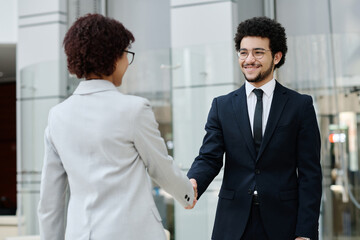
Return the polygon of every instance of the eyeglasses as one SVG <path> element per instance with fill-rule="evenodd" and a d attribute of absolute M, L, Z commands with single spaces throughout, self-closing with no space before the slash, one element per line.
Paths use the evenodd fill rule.
<path fill-rule="evenodd" d="M 260 48 L 256 48 L 251 50 L 252 54 L 253 57 L 258 60 L 263 58 L 266 52 L 266 51 L 270 51 L 272 50 L 268 50 Z M 239 59 L 244 60 L 249 56 L 249 50 L 245 49 L 240 49 L 237 53 Z"/>
<path fill-rule="evenodd" d="M 128 59 L 129 65 L 133 62 L 135 54 L 136 53 L 126 50 L 123 51 L 127 53 L 127 57 Z"/>

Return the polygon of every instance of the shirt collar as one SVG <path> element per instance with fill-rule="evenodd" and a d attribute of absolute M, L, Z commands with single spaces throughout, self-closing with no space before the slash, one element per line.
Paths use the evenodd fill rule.
<path fill-rule="evenodd" d="M 113 83 L 109 81 L 100 79 L 95 79 L 97 80 L 89 80 L 81 81 L 78 86 L 75 90 L 73 94 L 77 95 L 80 94 L 88 94 L 97 92 L 113 90 L 117 91 L 117 89 Z"/>
<path fill-rule="evenodd" d="M 270 97 L 273 93 L 275 88 L 276 82 L 274 78 L 259 88 L 260 89 L 262 89 L 264 93 L 267 97 Z M 245 87 L 247 98 L 249 97 L 255 87 L 247 81 L 245 81 Z"/>

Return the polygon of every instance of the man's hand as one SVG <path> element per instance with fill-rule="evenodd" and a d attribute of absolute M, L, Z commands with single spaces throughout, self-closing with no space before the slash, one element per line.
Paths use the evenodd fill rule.
<path fill-rule="evenodd" d="M 190 178 L 190 181 L 193 187 L 194 191 L 194 200 L 192 205 L 190 206 L 185 207 L 185 209 L 190 209 L 194 208 L 195 204 L 196 206 L 197 200 L 197 195 L 198 197 L 197 188 L 197 184 L 196 180 L 192 178 L 191 180 Z"/>
<path fill-rule="evenodd" d="M 300 237 L 298 237 L 294 240 L 310 240 L 310 238 Z"/>

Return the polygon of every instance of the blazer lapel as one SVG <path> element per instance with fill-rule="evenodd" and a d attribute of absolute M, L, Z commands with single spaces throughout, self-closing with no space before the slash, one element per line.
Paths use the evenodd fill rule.
<path fill-rule="evenodd" d="M 235 91 L 233 96 L 232 99 L 233 108 L 237 121 L 241 133 L 253 158 L 256 159 L 256 152 L 254 144 L 253 137 L 251 132 L 251 128 L 249 120 L 247 104 L 245 89 L 245 85 L 243 85 L 243 86 L 236 91 Z"/>
<path fill-rule="evenodd" d="M 272 136 L 277 125 L 278 120 L 279 120 L 285 105 L 288 100 L 288 96 L 286 94 L 286 90 L 282 85 L 277 82 L 276 83 L 276 87 L 275 85 L 274 93 L 271 105 L 271 107 L 266 127 L 261 146 L 260 145 L 259 153 L 256 159 L 256 161 L 258 160 L 269 142 Z"/>

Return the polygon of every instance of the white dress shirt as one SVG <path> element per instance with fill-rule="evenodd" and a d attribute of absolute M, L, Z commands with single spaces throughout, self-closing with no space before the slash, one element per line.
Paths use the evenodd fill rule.
<path fill-rule="evenodd" d="M 264 94 L 263 95 L 263 102 L 262 131 L 263 136 L 264 134 L 270 110 L 273 97 L 273 95 L 276 83 L 275 79 L 273 77 L 273 79 L 259 88 L 259 89 L 263 90 Z M 245 88 L 246 92 L 247 100 L 248 113 L 251 127 L 251 131 L 253 135 L 253 125 L 255 108 L 257 100 L 257 98 L 254 92 L 252 90 L 256 88 L 253 85 L 246 81 L 245 84 Z"/>

